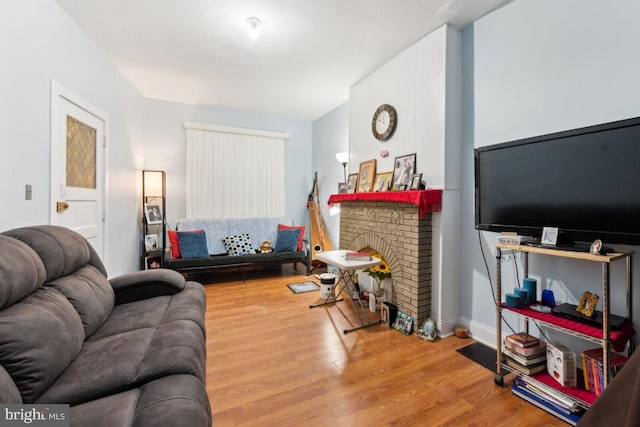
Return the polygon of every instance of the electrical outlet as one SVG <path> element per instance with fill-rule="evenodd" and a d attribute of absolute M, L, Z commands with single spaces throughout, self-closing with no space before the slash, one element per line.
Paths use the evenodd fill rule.
<path fill-rule="evenodd" d="M 32 185 L 28 184 L 27 183 L 25 190 L 25 200 L 32 200 Z"/>

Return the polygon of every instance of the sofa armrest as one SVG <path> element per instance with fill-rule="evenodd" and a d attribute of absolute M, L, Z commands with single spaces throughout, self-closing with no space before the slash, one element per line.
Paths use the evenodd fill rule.
<path fill-rule="evenodd" d="M 184 289 L 186 280 L 182 275 L 175 271 L 167 269 L 152 269 L 125 274 L 111 279 L 109 281 L 114 291 L 116 300 L 115 303 L 120 304 L 154 297 L 162 295 L 170 295 L 178 293 Z"/>

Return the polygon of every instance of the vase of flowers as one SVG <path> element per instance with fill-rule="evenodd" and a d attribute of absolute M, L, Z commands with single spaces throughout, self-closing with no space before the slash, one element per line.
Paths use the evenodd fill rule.
<path fill-rule="evenodd" d="M 363 271 L 373 278 L 375 282 L 375 286 L 373 290 L 374 294 L 377 298 L 381 298 L 384 294 L 383 280 L 391 277 L 391 273 L 389 265 L 380 253 L 373 253 L 372 257 L 378 258 L 382 261 L 380 264 L 373 267 L 368 268 Z"/>

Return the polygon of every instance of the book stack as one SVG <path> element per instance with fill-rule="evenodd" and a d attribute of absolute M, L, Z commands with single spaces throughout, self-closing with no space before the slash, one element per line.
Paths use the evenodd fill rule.
<path fill-rule="evenodd" d="M 513 394 L 529 402 L 551 414 L 574 426 L 578 423 L 585 410 L 561 393 L 551 389 L 541 387 L 535 382 L 527 378 L 516 377 L 513 382 L 512 389 Z"/>
<path fill-rule="evenodd" d="M 582 366 L 585 388 L 599 396 L 602 392 L 604 388 L 603 348 L 595 348 L 593 349 L 584 351 L 581 355 Z M 618 353 L 610 352 L 610 363 L 611 379 L 615 376 L 627 361 L 628 358 Z"/>
<path fill-rule="evenodd" d="M 503 354 L 505 363 L 509 366 L 526 375 L 532 375 L 546 370 L 546 343 L 526 333 L 525 332 L 509 335 L 505 338 Z"/>
<path fill-rule="evenodd" d="M 345 253 L 345 260 L 350 261 L 367 261 L 371 260 L 371 254 L 363 252 L 359 252 L 349 251 Z"/>

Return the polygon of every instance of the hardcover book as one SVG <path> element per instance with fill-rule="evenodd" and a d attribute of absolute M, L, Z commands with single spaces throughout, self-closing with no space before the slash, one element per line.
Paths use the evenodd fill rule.
<path fill-rule="evenodd" d="M 513 334 L 507 336 L 506 339 L 512 343 L 521 347 L 531 347 L 536 345 L 539 343 L 539 339 L 524 332 Z"/>
<path fill-rule="evenodd" d="M 529 366 L 525 366 L 519 363 L 507 356 L 504 358 L 504 362 L 509 366 L 517 370 L 523 374 L 531 376 L 532 375 L 542 372 L 546 371 L 546 361 L 540 363 L 536 365 Z"/>
<path fill-rule="evenodd" d="M 600 395 L 604 387 L 604 378 L 603 357 L 602 348 L 596 348 L 584 351 L 581 355 L 582 366 L 586 389 Z M 615 352 L 610 352 L 610 365 L 611 379 L 616 375 L 628 360 L 628 358 Z"/>
<path fill-rule="evenodd" d="M 371 254 L 363 252 L 359 252 L 349 251 L 351 252 L 346 252 L 345 256 L 345 260 L 366 261 L 371 260 Z"/>
<path fill-rule="evenodd" d="M 547 361 L 547 353 L 533 357 L 526 358 L 512 351 L 507 348 L 503 349 L 503 354 L 514 360 L 520 364 L 528 367 L 542 363 Z"/>
<path fill-rule="evenodd" d="M 529 347 L 522 347 L 506 339 L 504 343 L 505 347 L 517 354 L 521 355 L 524 357 L 532 357 L 540 355 L 546 353 L 546 343 L 543 341 L 541 341 L 536 345 Z"/>

